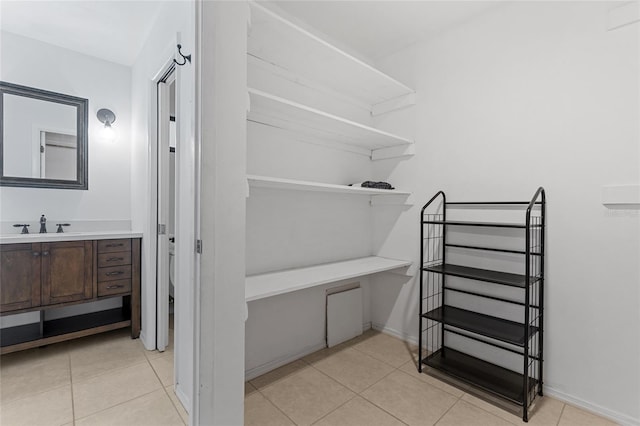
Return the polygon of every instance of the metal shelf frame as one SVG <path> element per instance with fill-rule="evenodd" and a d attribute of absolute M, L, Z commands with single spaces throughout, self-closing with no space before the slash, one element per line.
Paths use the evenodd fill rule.
<path fill-rule="evenodd" d="M 439 191 L 422 207 L 420 219 L 420 260 L 419 359 L 418 368 L 420 372 L 426 367 L 452 376 L 522 407 L 522 420 L 528 422 L 529 410 L 535 398 L 543 394 L 544 276 L 546 194 L 541 186 L 529 201 L 495 201 L 447 202 L 445 191 Z M 468 244 L 452 244 L 447 242 L 447 231 L 450 226 L 462 227 L 513 228 L 522 240 L 523 247 L 507 248 Z M 446 254 L 448 250 L 471 250 L 481 253 L 507 253 L 523 257 L 524 275 L 448 263 Z M 524 208 L 522 222 L 514 223 L 447 220 L 447 210 L 453 206 L 480 206 L 492 210 Z M 472 298 L 477 297 L 522 307 L 521 321 L 489 315 L 449 304 L 449 295 L 453 292 Z M 500 365 L 464 352 L 458 347 L 452 347 L 450 338 L 454 335 L 522 356 L 522 369 Z M 451 276 L 484 283 L 495 288 L 515 287 L 522 292 L 522 298 L 503 297 L 497 292 L 486 293 L 480 285 L 466 289 L 448 286 L 446 279 Z"/>

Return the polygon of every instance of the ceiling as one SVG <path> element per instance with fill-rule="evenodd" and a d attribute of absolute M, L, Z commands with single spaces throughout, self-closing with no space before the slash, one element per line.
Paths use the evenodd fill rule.
<path fill-rule="evenodd" d="M 85 1 L 51 0 L 46 1 L 2 0 L 0 4 L 0 23 L 2 30 L 38 40 L 106 60 L 129 66 L 133 64 L 145 41 L 162 5 L 161 1 L 119 1 L 115 0 Z"/>
<path fill-rule="evenodd" d="M 272 2 L 280 9 L 371 60 L 379 59 L 455 25 L 459 24 L 499 5 L 502 1 L 459 1 L 455 0 L 441 1 L 422 0 L 424 1 L 278 1 Z"/>
<path fill-rule="evenodd" d="M 132 65 L 141 49 L 162 6 L 163 1 L 153 0 L 135 0 L 131 1 L 113 0 L 44 0 L 36 1 L 14 0 L 0 0 L 0 25 L 3 30 L 49 43 L 85 54 L 125 65 Z M 277 8 L 321 32 L 360 55 L 372 60 L 378 59 L 484 12 L 500 3 L 495 1 L 430 1 L 292 1 L 286 0 L 273 2 Z"/>

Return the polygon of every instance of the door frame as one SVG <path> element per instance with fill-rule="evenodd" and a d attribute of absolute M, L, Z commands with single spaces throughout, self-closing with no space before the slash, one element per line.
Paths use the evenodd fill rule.
<path fill-rule="evenodd" d="M 174 273 L 176 282 L 184 282 L 185 286 L 175 286 L 174 321 L 174 389 L 177 397 L 192 417 L 194 400 L 198 398 L 198 393 L 194 386 L 197 365 L 195 361 L 195 331 L 199 319 L 193 315 L 199 279 L 199 258 L 195 250 L 195 240 L 199 238 L 199 183 L 200 155 L 198 126 L 196 116 L 196 92 L 195 71 L 192 65 L 174 66 L 176 43 L 191 44 L 190 40 L 181 41 L 183 34 L 177 33 L 175 38 L 165 51 L 171 53 L 158 69 L 154 77 L 149 80 L 149 102 L 148 115 L 149 149 L 148 190 L 150 195 L 146 231 L 148 235 L 146 266 L 147 275 L 145 282 L 149 289 L 145 294 L 149 300 L 145 317 L 148 321 L 148 329 L 144 341 L 152 351 L 157 347 L 157 299 L 157 261 L 156 250 L 158 238 L 158 197 L 158 96 L 157 85 L 168 72 L 170 68 L 175 66 L 176 102 L 176 199 L 175 234 L 180 236 L 175 243 Z"/>

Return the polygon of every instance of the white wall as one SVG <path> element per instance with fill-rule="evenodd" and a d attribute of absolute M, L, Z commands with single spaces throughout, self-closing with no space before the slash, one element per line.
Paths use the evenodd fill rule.
<path fill-rule="evenodd" d="M 108 222 L 129 228 L 131 217 L 129 180 L 131 171 L 130 156 L 131 143 L 130 134 L 130 93 L 131 87 L 130 68 L 3 31 L 0 38 L 1 63 L 0 80 L 89 99 L 88 121 L 89 189 L 85 191 L 56 189 L 0 187 L 0 222 L 5 223 L 31 223 L 31 232 L 38 232 L 40 214 L 47 215 L 49 232 L 55 232 L 54 224 L 63 221 L 94 227 L 108 227 Z M 67 316 L 121 306 L 121 297 L 109 300 L 59 309 L 52 313 L 59 316 Z M 113 127 L 117 134 L 116 140 L 110 143 L 100 138 L 102 125 L 95 116 L 97 110 L 104 107 L 111 109 L 118 118 Z M 39 321 L 38 312 L 3 317 L 2 327 L 6 327 Z M 20 231 L 4 225 L 3 230 Z"/>
<path fill-rule="evenodd" d="M 31 229 L 35 229 L 41 214 L 45 214 L 50 221 L 131 221 L 131 195 L 129 187 L 131 173 L 130 152 L 131 147 L 130 130 L 131 114 L 130 99 L 131 81 L 130 68 L 64 49 L 38 41 L 2 31 L 0 45 L 2 66 L 0 72 L 0 78 L 4 81 L 89 99 L 88 121 L 89 127 L 88 156 L 89 186 L 88 191 L 53 189 L 0 187 L 0 221 L 11 222 L 31 223 Z M 118 138 L 113 142 L 102 140 L 99 132 L 102 126 L 95 114 L 99 108 L 110 108 L 118 118 L 113 126 Z"/>
<path fill-rule="evenodd" d="M 392 232 L 374 237 L 381 254 L 419 259 L 419 208 L 438 190 L 444 190 L 450 200 L 491 200 L 528 199 L 539 185 L 547 189 L 548 207 L 545 343 L 546 392 L 626 423 L 640 423 L 640 307 L 638 259 L 640 255 L 640 212 L 636 209 L 612 210 L 601 205 L 600 185 L 639 183 L 639 66 L 638 24 L 606 31 L 608 3 L 586 2 L 518 2 L 504 6 L 381 61 L 382 69 L 417 88 L 418 104 L 414 111 L 401 111 L 383 118 L 380 124 L 392 131 L 413 126 L 415 116 L 416 156 L 403 167 L 392 169 L 387 162 L 376 163 L 380 174 L 390 173 L 396 185 L 413 190 L 418 203 L 396 222 L 383 214 L 375 216 L 380 229 Z M 417 283 L 389 277 L 372 279 L 372 322 L 415 339 L 417 335 Z"/>

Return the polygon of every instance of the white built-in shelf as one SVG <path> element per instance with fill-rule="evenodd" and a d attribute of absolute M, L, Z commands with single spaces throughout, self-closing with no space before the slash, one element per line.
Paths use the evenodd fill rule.
<path fill-rule="evenodd" d="M 325 41 L 255 2 L 251 2 L 251 24 L 248 42 L 248 55 L 255 57 L 269 64 L 273 64 L 284 73 L 290 73 L 294 76 L 301 76 L 309 81 L 316 82 L 334 91 L 371 106 L 404 96 L 413 94 L 414 90 L 399 82 L 368 64 Z"/>
<path fill-rule="evenodd" d="M 607 205 L 615 205 L 640 206 L 640 184 L 629 184 L 627 185 L 608 185 L 602 187 L 602 204 Z"/>
<path fill-rule="evenodd" d="M 406 146 L 414 144 L 412 140 L 389 133 L 340 117 L 258 90 L 249 88 L 250 108 L 247 119 L 251 121 L 287 130 L 321 140 L 349 145 L 373 151 L 386 148 Z"/>
<path fill-rule="evenodd" d="M 357 195 L 374 196 L 410 196 L 410 192 L 395 190 L 389 190 L 342 185 L 298 180 L 252 175 L 247 175 L 247 179 L 249 183 L 250 187 L 314 192 L 325 192 Z"/>
<path fill-rule="evenodd" d="M 334 282 L 410 266 L 410 261 L 390 259 L 381 257 L 372 256 L 362 258 L 324 264 L 295 269 L 274 272 L 246 277 L 245 297 L 247 302 L 253 301 Z"/>

